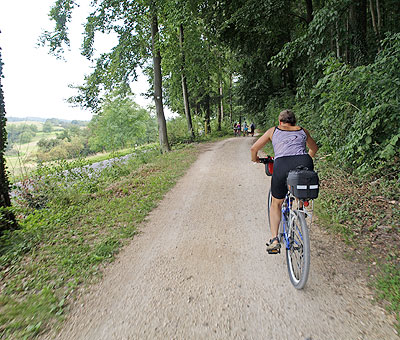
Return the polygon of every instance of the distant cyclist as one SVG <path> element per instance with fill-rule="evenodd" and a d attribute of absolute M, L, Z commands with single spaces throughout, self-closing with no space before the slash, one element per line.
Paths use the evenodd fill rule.
<path fill-rule="evenodd" d="M 286 179 L 289 171 L 301 165 L 306 167 L 310 170 L 313 170 L 313 162 L 312 157 L 314 157 L 319 147 L 306 129 L 296 125 L 296 118 L 294 113 L 290 110 L 284 110 L 279 115 L 279 126 L 269 128 L 265 134 L 256 141 L 251 148 L 251 158 L 253 162 L 258 162 L 259 158 L 257 154 L 268 142 L 272 142 L 274 153 L 274 164 L 271 184 L 272 200 L 270 211 L 270 222 L 272 238 L 266 246 L 268 251 L 281 249 L 278 236 L 278 230 L 281 217 L 281 209 L 284 198 L 288 190 L 286 184 Z M 307 153 L 306 145 L 309 148 Z"/>
<path fill-rule="evenodd" d="M 255 126 L 256 125 L 252 122 L 250 126 L 250 133 L 253 137 L 254 136 Z"/>
<path fill-rule="evenodd" d="M 247 136 L 248 132 L 248 126 L 246 121 L 245 120 L 243 127 L 243 136 Z"/>

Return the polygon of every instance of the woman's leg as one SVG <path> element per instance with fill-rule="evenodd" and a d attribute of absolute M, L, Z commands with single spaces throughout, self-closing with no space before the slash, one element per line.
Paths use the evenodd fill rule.
<path fill-rule="evenodd" d="M 284 199 L 278 199 L 272 196 L 272 200 L 270 210 L 270 225 L 272 238 L 278 236 L 278 231 L 281 218 L 281 209 Z M 275 244 L 278 241 L 274 241 Z"/>

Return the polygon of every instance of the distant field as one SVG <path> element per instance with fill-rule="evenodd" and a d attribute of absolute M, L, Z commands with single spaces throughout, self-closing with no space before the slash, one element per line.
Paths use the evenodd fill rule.
<path fill-rule="evenodd" d="M 36 167 L 36 163 L 34 162 L 24 162 L 24 159 L 20 158 L 16 156 L 6 156 L 6 162 L 7 170 L 9 171 L 10 177 L 11 182 L 17 181 L 22 177 L 24 177 L 28 175 L 30 171 L 31 171 Z"/>
<path fill-rule="evenodd" d="M 19 126 L 24 125 L 33 125 L 37 126 L 39 131 L 42 129 L 43 125 L 43 123 L 35 121 L 23 121 L 13 122 L 7 121 L 7 125 L 15 125 Z"/>
<path fill-rule="evenodd" d="M 44 123 L 35 121 L 20 121 L 16 122 L 7 122 L 7 125 L 11 126 L 12 125 L 20 126 L 27 125 L 33 125 L 37 126 L 38 130 L 38 131 L 42 131 Z M 57 126 L 53 126 L 53 130 L 58 131 L 64 130 L 63 129 L 63 127 Z"/>
<path fill-rule="evenodd" d="M 33 125 L 37 126 L 38 130 L 35 137 L 33 138 L 31 142 L 22 144 L 14 144 L 13 151 L 17 151 L 17 155 L 5 155 L 6 163 L 9 173 L 10 171 L 11 178 L 15 178 L 27 175 L 36 165 L 34 158 L 35 153 L 38 151 L 37 143 L 41 138 L 49 139 L 56 138 L 58 132 L 59 132 L 65 129 L 59 126 L 53 126 L 53 131 L 48 133 L 42 131 L 44 123 L 39 122 L 35 121 L 22 121 L 20 122 L 7 122 L 8 126 L 15 125 L 19 126 L 28 125 Z"/>

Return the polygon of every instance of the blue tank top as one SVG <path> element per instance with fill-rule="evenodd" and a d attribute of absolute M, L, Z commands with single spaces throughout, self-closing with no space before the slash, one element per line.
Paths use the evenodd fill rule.
<path fill-rule="evenodd" d="M 289 130 L 282 130 L 276 127 L 272 137 L 272 143 L 274 151 L 275 159 L 286 156 L 302 155 L 307 154 L 306 148 L 306 144 L 307 136 L 303 129 L 291 131 Z"/>

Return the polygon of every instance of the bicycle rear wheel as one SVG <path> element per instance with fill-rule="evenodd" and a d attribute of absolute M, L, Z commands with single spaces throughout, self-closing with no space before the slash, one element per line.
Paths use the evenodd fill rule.
<path fill-rule="evenodd" d="M 290 216 L 288 230 L 290 241 L 290 247 L 286 249 L 286 257 L 290 281 L 296 289 L 302 289 L 305 285 L 308 278 L 310 266 L 310 244 L 308 228 L 305 220 L 304 213 L 297 211 L 291 211 Z"/>

